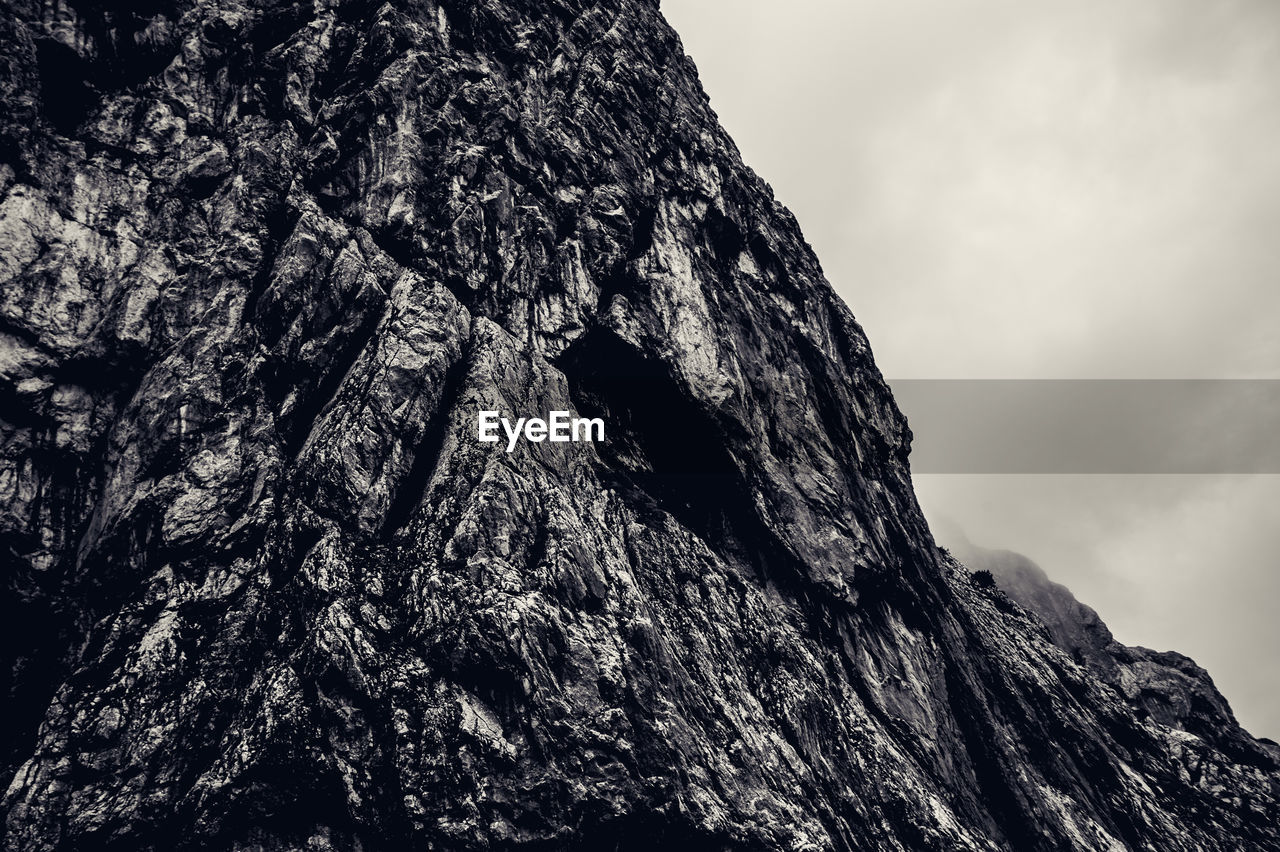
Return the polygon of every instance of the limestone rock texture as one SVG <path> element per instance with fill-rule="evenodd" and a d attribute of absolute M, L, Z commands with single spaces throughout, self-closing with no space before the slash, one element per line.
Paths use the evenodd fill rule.
<path fill-rule="evenodd" d="M 140 0 L 0 0 L 0 551 L 4 581 L 3 841 L 7 850 L 831 850 L 1268 849 L 1280 843 L 1277 759 L 1220 712 L 1187 716 L 1134 696 L 1128 676 L 1100 677 L 1034 614 L 936 548 L 909 484 L 909 431 L 848 308 L 835 296 L 798 227 L 720 128 L 679 41 L 652 0 Z M 604 443 L 480 444 L 475 432 L 480 408 L 526 417 L 561 408 L 606 420 Z M 1199 675 L 1156 659 L 1168 701 L 1197 703 Z"/>

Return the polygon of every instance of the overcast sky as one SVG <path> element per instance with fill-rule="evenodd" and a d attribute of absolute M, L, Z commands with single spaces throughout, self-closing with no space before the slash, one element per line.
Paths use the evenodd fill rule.
<path fill-rule="evenodd" d="M 712 103 L 743 154 L 797 216 L 828 277 L 862 323 L 888 379 L 1051 378 L 1280 378 L 1280 4 L 1274 0 L 894 0 L 662 0 L 663 9 L 698 66 Z M 1280 740 L 1280 617 L 1280 476 L 1036 476 L 916 475 L 917 492 L 931 519 L 951 518 L 978 544 L 1022 551 L 1096 608 L 1122 642 L 1185 652 L 1207 668 L 1251 732 Z"/>

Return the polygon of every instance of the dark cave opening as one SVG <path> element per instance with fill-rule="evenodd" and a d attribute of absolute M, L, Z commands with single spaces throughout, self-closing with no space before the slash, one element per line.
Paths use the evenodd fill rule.
<path fill-rule="evenodd" d="M 757 575 L 788 581 L 804 574 L 798 558 L 769 530 L 756 505 L 751 486 L 731 450 L 738 425 L 703 408 L 684 391 L 665 365 L 645 355 L 611 330 L 597 327 L 574 343 L 556 362 L 568 379 L 573 405 L 583 416 L 604 418 L 607 439 L 596 447 L 622 493 L 641 511 L 646 505 L 668 513 L 727 561 L 750 567 Z"/>
<path fill-rule="evenodd" d="M 41 105 L 45 116 L 56 131 L 64 136 L 71 136 L 86 116 L 96 100 L 97 94 L 87 80 L 91 69 L 72 49 L 50 39 L 42 39 L 37 42 L 37 60 L 41 89 Z"/>

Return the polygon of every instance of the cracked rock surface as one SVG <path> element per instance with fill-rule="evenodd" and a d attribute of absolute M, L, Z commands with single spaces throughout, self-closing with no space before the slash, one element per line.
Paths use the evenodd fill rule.
<path fill-rule="evenodd" d="M 127 9 L 80 0 L 2 0 L 0 20 L 0 536 L 4 575 L 3 841 L 9 850 L 748 849 L 1262 849 L 1280 844 L 1277 756 L 1237 727 L 1191 664 L 1136 652 L 1104 678 L 1036 606 L 973 575 L 935 546 L 909 485 L 909 432 L 848 309 L 834 296 L 800 230 L 720 129 L 677 38 L 649 0 L 312 0 L 146 0 Z M 604 443 L 479 443 L 478 410 L 528 416 L 563 408 L 607 423 Z"/>

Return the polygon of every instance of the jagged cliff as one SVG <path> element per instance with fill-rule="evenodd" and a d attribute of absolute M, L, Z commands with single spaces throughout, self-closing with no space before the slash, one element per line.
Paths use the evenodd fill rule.
<path fill-rule="evenodd" d="M 909 485 L 907 429 L 849 311 L 833 294 L 798 228 L 720 130 L 689 62 L 654 2 L 149 0 L 126 9 L 86 2 L 4 0 L 0 31 L 0 525 L 5 582 L 4 831 L 8 849 L 652 849 L 1160 849 L 1276 848 L 1277 762 L 1226 719 L 1206 737 L 1146 708 L 1051 642 L 1042 623 L 934 547 Z M 482 444 L 475 439 L 478 409 L 526 415 L 563 407 L 606 420 L 603 444 Z"/>
<path fill-rule="evenodd" d="M 1049 579 L 1042 568 L 1022 554 L 1004 550 L 991 550 L 964 540 L 951 544 L 951 552 L 975 573 L 987 572 L 994 584 L 1043 623 L 1051 641 L 1125 697 L 1141 717 L 1189 733 L 1242 762 L 1264 765 L 1269 757 L 1280 761 L 1280 746 L 1268 739 L 1257 740 L 1241 729 L 1226 699 L 1217 689 L 1208 673 L 1183 654 L 1125 645 L 1116 641 L 1095 610 L 1079 601 L 1068 588 Z"/>

